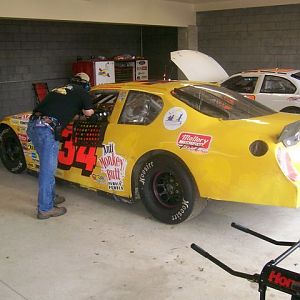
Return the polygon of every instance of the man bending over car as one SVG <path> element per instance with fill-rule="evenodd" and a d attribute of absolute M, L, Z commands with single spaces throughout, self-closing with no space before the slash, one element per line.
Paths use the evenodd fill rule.
<path fill-rule="evenodd" d="M 58 207 L 57 205 L 65 201 L 64 197 L 60 196 L 55 193 L 55 172 L 57 167 L 59 146 L 60 133 L 74 117 L 82 112 L 87 118 L 94 114 L 92 99 L 88 92 L 90 88 L 90 79 L 88 75 L 84 73 L 78 73 L 71 79 L 71 83 L 64 87 L 57 88 L 48 93 L 44 100 L 36 106 L 32 114 L 28 123 L 27 134 L 32 142 L 38 154 L 40 166 L 39 169 L 39 187 L 38 194 L 37 219 L 47 219 L 51 217 L 57 217 L 67 213 L 66 207 Z"/>

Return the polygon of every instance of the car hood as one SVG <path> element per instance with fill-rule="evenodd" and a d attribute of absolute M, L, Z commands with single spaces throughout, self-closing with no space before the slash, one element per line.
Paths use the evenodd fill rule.
<path fill-rule="evenodd" d="M 229 76 L 225 70 L 221 66 L 218 62 L 211 57 L 205 54 L 198 51 L 190 50 L 180 50 L 178 51 L 171 52 L 171 59 L 178 67 L 184 74 L 188 80 L 200 81 L 209 82 L 217 82 L 222 81 L 228 78 Z"/>

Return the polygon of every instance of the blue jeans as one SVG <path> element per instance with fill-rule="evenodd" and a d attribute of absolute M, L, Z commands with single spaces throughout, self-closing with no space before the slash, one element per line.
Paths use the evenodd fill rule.
<path fill-rule="evenodd" d="M 28 124 L 27 133 L 35 148 L 38 154 L 40 167 L 39 168 L 39 180 L 38 203 L 38 212 L 44 212 L 48 211 L 52 209 L 54 205 L 55 191 L 55 173 L 57 166 L 58 154 L 59 146 L 59 142 L 54 139 L 54 135 L 52 131 L 49 127 L 44 124 L 39 124 L 39 120 L 31 120 Z"/>

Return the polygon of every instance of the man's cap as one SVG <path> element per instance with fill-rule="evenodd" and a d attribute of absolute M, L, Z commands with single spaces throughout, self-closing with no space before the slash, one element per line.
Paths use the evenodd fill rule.
<path fill-rule="evenodd" d="M 89 75 L 83 72 L 79 72 L 81 73 L 78 73 L 74 76 L 79 78 L 80 78 L 80 79 L 85 81 L 88 82 L 90 81 L 90 77 L 88 76 Z"/>

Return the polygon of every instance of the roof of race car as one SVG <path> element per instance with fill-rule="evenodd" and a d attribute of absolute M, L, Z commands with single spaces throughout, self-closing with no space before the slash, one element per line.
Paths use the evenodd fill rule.
<path fill-rule="evenodd" d="M 290 68 L 265 68 L 263 69 L 253 69 L 241 72 L 241 74 L 250 73 L 269 73 L 286 74 L 293 74 L 299 72 L 300 72 L 300 70 L 298 70 Z"/>
<path fill-rule="evenodd" d="M 216 84 L 210 83 L 197 81 L 193 81 L 183 80 L 182 81 L 176 80 L 162 80 L 158 81 L 136 81 L 120 83 L 116 83 L 102 84 L 92 87 L 92 91 L 95 90 L 104 90 L 102 89 L 117 90 L 122 89 L 126 90 L 133 89 L 153 90 L 170 91 L 174 89 L 174 88 L 178 88 L 190 85 L 197 85 L 206 84 L 214 85 Z"/>

